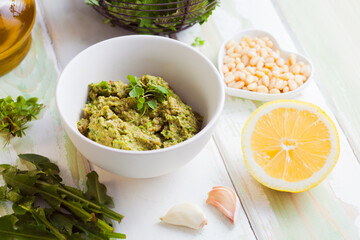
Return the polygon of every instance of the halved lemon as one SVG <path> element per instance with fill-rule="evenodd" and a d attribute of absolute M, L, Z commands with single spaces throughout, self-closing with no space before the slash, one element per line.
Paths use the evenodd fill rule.
<path fill-rule="evenodd" d="M 305 102 L 297 100 L 277 100 L 265 104 L 258 108 L 251 116 L 246 123 L 242 133 L 242 146 L 245 163 L 253 177 L 266 186 L 276 190 L 290 192 L 301 192 L 312 188 L 320 183 L 330 172 L 334 167 L 338 159 L 340 151 L 339 139 L 337 131 L 333 122 L 325 112 L 315 105 Z"/>

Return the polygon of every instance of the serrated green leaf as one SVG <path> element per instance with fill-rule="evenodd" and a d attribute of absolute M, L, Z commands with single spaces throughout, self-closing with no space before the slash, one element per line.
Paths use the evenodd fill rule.
<path fill-rule="evenodd" d="M 17 216 L 26 214 L 27 210 L 25 209 L 31 209 L 33 206 L 35 198 L 34 196 L 26 196 L 22 198 L 20 198 L 22 199 L 16 202 L 12 201 L 13 203 L 12 208 L 14 212 Z M 24 207 L 21 207 L 22 206 Z"/>
<path fill-rule="evenodd" d="M 85 192 L 85 197 L 90 200 L 94 200 L 95 202 L 99 204 L 108 206 L 113 207 L 114 205 L 113 201 L 111 197 L 107 195 L 107 189 L 105 185 L 99 182 L 98 174 L 94 171 L 93 171 L 87 174 L 87 180 L 86 184 L 88 188 L 86 194 Z"/>
<path fill-rule="evenodd" d="M 17 187 L 13 187 L 12 190 L 8 191 L 7 195 L 6 193 L 6 198 L 11 201 L 16 203 L 17 202 L 21 200 L 22 198 L 22 194 L 21 196 L 20 191 Z"/>
<path fill-rule="evenodd" d="M 17 225 L 28 224 L 34 224 L 36 225 L 37 223 L 30 212 L 26 212 L 26 213 L 22 215 L 14 213 L 14 214 L 18 219 Z"/>
<path fill-rule="evenodd" d="M 61 232 L 65 232 L 72 236 L 73 232 L 73 228 L 76 224 L 71 216 L 57 212 L 52 214 L 51 214 L 49 218 L 50 222 Z"/>
<path fill-rule="evenodd" d="M 16 226 L 18 228 L 15 228 L 15 225 L 17 223 L 18 219 L 13 215 L 5 215 L 7 216 L 0 217 L 0 232 L 1 240 L 15 240 L 13 239 L 20 240 L 59 240 L 54 235 L 45 230 L 41 227 L 33 225 L 22 224 Z"/>
<path fill-rule="evenodd" d="M 45 201 L 52 207 L 57 210 L 59 210 L 61 205 L 61 197 L 58 192 L 57 190 L 59 186 L 57 185 L 52 185 L 48 184 L 50 185 L 38 185 L 38 189 L 42 190 L 40 193 L 40 194 Z M 43 193 L 44 192 L 46 193 Z"/>
<path fill-rule="evenodd" d="M 1 186 L 0 189 L 0 201 L 5 201 L 6 200 L 7 186 L 5 185 L 6 186 Z"/>
<path fill-rule="evenodd" d="M 43 171 L 50 169 L 55 173 L 59 173 L 60 171 L 57 165 L 53 163 L 46 157 L 36 154 L 18 154 L 19 158 L 20 158 L 33 164 L 34 164 L 37 169 Z"/>
<path fill-rule="evenodd" d="M 16 167 L 11 167 L 1 172 L 1 176 L 2 175 L 4 180 L 7 185 L 14 188 L 18 188 L 22 194 L 29 195 L 33 195 L 36 193 L 36 189 L 34 187 L 35 183 L 39 176 L 35 175 L 35 177 L 25 173 L 18 173 L 18 171 Z"/>

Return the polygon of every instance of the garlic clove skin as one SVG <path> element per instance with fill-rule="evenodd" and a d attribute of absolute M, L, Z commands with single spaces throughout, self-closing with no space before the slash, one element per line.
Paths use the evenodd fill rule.
<path fill-rule="evenodd" d="M 208 194 L 208 198 L 206 201 L 206 203 L 210 204 L 216 207 L 220 211 L 234 224 L 235 213 L 236 209 L 237 199 L 236 201 L 236 196 L 233 190 L 227 187 L 219 186 L 215 186 Z"/>
<path fill-rule="evenodd" d="M 207 225 L 207 220 L 204 213 L 201 208 L 193 204 L 189 203 L 183 203 L 173 206 L 166 214 L 166 215 L 160 218 L 163 222 L 174 225 L 183 226 L 198 230 L 202 228 L 206 225 Z"/>

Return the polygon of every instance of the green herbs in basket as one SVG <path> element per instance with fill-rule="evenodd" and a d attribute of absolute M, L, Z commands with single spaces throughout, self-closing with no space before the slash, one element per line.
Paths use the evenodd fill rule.
<path fill-rule="evenodd" d="M 217 5 L 218 0 L 192 0 L 188 1 L 182 0 L 122 0 L 84 0 L 87 4 L 91 5 L 100 12 L 113 23 L 140 33 L 153 33 L 158 34 L 175 32 L 185 28 L 197 22 L 201 24 L 207 21 L 208 18 Z M 186 15 L 186 19 L 184 22 L 184 15 Z"/>

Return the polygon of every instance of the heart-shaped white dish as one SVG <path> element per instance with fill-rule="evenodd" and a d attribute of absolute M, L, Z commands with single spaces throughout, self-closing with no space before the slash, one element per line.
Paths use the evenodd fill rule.
<path fill-rule="evenodd" d="M 234 35 L 230 38 L 224 41 L 220 48 L 218 55 L 218 69 L 224 81 L 224 75 L 222 69 L 223 63 L 223 59 L 226 54 L 226 50 L 225 45 L 229 40 L 233 40 L 237 42 L 241 41 L 243 37 L 248 36 L 252 38 L 257 37 L 261 38 L 267 36 L 273 43 L 273 50 L 280 49 L 280 56 L 285 59 L 289 59 L 290 54 L 296 55 L 298 61 L 301 61 L 309 65 L 311 69 L 311 73 L 307 80 L 300 86 L 296 89 L 285 93 L 275 94 L 265 93 L 261 93 L 228 87 L 223 80 L 223 86 L 225 87 L 225 91 L 228 95 L 255 100 L 266 101 L 270 101 L 280 99 L 284 99 L 293 98 L 301 92 L 309 83 L 312 79 L 313 74 L 314 70 L 312 63 L 308 59 L 302 55 L 298 53 L 292 52 L 287 51 L 280 48 L 275 38 L 269 33 L 264 31 L 253 29 L 246 29 Z"/>

